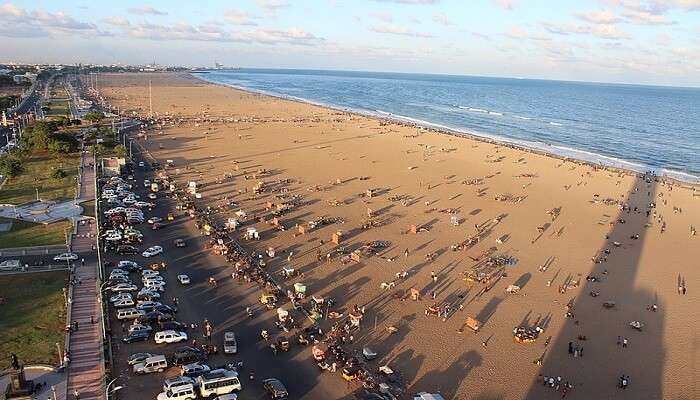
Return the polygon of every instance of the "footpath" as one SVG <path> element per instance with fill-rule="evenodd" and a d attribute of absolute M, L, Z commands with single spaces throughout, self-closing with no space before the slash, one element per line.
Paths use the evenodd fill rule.
<path fill-rule="evenodd" d="M 94 221 L 88 221 L 83 224 L 79 223 L 71 243 L 72 250 L 82 258 L 76 261 L 73 278 L 76 282 L 73 286 L 70 318 L 73 328 L 67 346 L 70 356 L 70 361 L 67 371 L 68 375 L 67 388 L 67 399 L 74 399 L 77 390 L 79 400 L 96 399 L 105 400 L 104 378 L 103 343 L 101 313 L 98 297 L 100 295 L 98 287 L 98 264 L 93 252 L 95 242 L 96 226 Z M 83 153 L 81 161 L 82 166 L 79 198 L 85 200 L 93 199 L 95 195 L 95 173 L 92 156 L 88 153 Z"/>

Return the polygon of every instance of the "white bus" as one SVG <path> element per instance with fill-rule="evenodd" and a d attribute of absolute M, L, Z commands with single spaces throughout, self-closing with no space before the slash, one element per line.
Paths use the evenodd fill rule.
<path fill-rule="evenodd" d="M 201 396 L 207 398 L 213 395 L 221 395 L 242 390 L 242 386 L 240 381 L 236 372 L 224 369 L 217 369 L 200 376 L 197 379 Z"/>

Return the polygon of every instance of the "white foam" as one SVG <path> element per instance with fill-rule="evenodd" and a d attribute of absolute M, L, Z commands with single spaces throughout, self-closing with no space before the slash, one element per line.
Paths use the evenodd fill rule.
<path fill-rule="evenodd" d="M 520 116 L 516 115 L 513 115 L 514 118 L 525 120 L 530 120 L 533 118 Z"/>
<path fill-rule="evenodd" d="M 550 121 L 549 124 L 555 126 L 562 126 L 562 124 L 561 123 L 553 122 Z"/>
<path fill-rule="evenodd" d="M 488 114 L 493 115 L 500 116 L 504 115 L 502 113 L 498 112 L 489 111 Z"/>

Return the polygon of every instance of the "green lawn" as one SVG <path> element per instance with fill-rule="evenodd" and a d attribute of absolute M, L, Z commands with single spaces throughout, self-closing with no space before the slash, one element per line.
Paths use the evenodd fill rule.
<path fill-rule="evenodd" d="M 19 204 L 36 200 L 36 188 L 39 188 L 39 197 L 43 200 L 55 200 L 70 199 L 75 196 L 77 189 L 77 183 L 76 179 L 81 155 L 77 153 L 60 157 L 45 153 L 35 153 L 23 162 L 24 170 L 21 175 L 9 179 L 0 190 L 0 204 Z M 68 174 L 65 178 L 58 180 L 51 177 L 51 173 L 58 168 L 63 170 Z"/>
<path fill-rule="evenodd" d="M 6 276 L 0 276 L 0 297 L 3 301 L 0 305 L 0 368 L 9 367 L 10 362 L 9 358 L 10 354 L 15 353 L 21 362 L 28 365 L 37 363 L 58 364 L 58 359 L 56 343 L 60 344 L 62 351 L 64 343 L 65 311 L 62 288 L 67 287 L 68 273 L 63 272 L 36 273 Z"/>
<path fill-rule="evenodd" d="M 71 222 L 66 220 L 60 221 L 47 225 L 18 220 L 4 218 L 0 217 L 0 223 L 11 222 L 13 227 L 8 231 L 4 232 L 0 232 L 0 248 L 8 248 L 65 244 L 66 236 L 66 229 L 70 234 L 72 227 Z"/>
<path fill-rule="evenodd" d="M 49 109 L 46 115 L 49 116 L 64 116 L 70 114 L 68 101 L 61 101 L 55 100 L 57 101 L 51 101 L 46 103 Z"/>

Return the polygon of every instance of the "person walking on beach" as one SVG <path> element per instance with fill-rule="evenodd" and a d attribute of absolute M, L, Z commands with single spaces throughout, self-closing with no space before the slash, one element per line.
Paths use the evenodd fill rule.
<path fill-rule="evenodd" d="M 407 247 L 404 252 L 404 256 L 407 258 L 409 254 L 409 250 Z"/>

